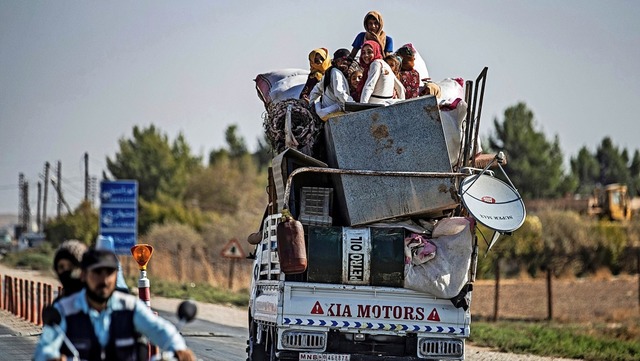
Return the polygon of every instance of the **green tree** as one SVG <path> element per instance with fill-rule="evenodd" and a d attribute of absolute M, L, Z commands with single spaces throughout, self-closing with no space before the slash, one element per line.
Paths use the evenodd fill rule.
<path fill-rule="evenodd" d="M 612 183 L 620 183 L 627 184 L 631 180 L 629 169 L 628 167 L 627 169 L 628 157 L 626 150 L 620 152 L 609 137 L 605 137 L 596 152 L 596 157 L 600 165 L 599 181 L 603 186 Z"/>
<path fill-rule="evenodd" d="M 634 155 L 632 159 L 629 167 L 630 177 L 631 177 L 629 187 L 629 192 L 631 196 L 636 196 L 640 195 L 640 151 L 635 149 Z"/>
<path fill-rule="evenodd" d="M 504 113 L 504 120 L 501 124 L 496 117 L 494 121 L 495 134 L 490 135 L 489 140 L 490 148 L 496 150 L 503 149 L 508 156 L 507 173 L 524 198 L 540 198 L 558 196 L 563 190 L 563 185 L 566 181 L 562 168 L 563 157 L 557 135 L 552 142 L 548 141 L 543 132 L 535 129 L 533 112 L 523 103 L 518 103 L 517 105 L 507 108 Z"/>
<path fill-rule="evenodd" d="M 234 159 L 227 157 L 221 157 L 214 163 L 194 174 L 190 180 L 186 196 L 187 203 L 207 212 L 213 212 L 221 214 L 234 214 L 243 207 L 242 203 L 245 195 L 253 193 L 257 190 L 261 194 L 266 194 L 264 190 L 264 183 L 267 177 L 257 167 L 250 155 L 246 154 L 240 158 Z"/>
<path fill-rule="evenodd" d="M 271 161 L 273 157 L 273 151 L 267 136 L 264 134 L 262 139 L 258 138 L 257 143 L 257 149 L 253 156 L 260 170 L 268 167 L 271 165 Z"/>
<path fill-rule="evenodd" d="M 201 160 L 191 155 L 190 149 L 181 133 L 170 146 L 168 137 L 153 125 L 147 128 L 141 129 L 137 126 L 133 127 L 133 139 L 119 139 L 120 149 L 113 160 L 107 157 L 107 168 L 116 179 L 133 179 L 138 181 L 140 198 L 150 202 L 156 200 L 160 194 L 165 194 L 180 200 L 184 194 L 190 172 L 200 167 Z"/>
<path fill-rule="evenodd" d="M 226 148 L 220 148 L 211 152 L 209 158 L 209 164 L 210 166 L 218 164 L 218 163 L 231 162 L 231 164 L 239 169 L 241 173 L 250 172 L 255 168 L 252 156 L 247 150 L 247 149 L 244 139 L 237 134 L 237 125 L 230 125 L 225 131 Z"/>
<path fill-rule="evenodd" d="M 83 202 L 70 214 L 64 215 L 49 222 L 46 227 L 47 239 L 57 245 L 68 239 L 76 239 L 81 241 L 90 246 L 98 236 L 98 213 L 89 202 Z"/>
<path fill-rule="evenodd" d="M 233 159 L 238 159 L 243 157 L 248 154 L 246 144 L 243 138 L 237 134 L 237 125 L 231 125 L 226 128 L 225 133 L 225 140 L 227 144 L 227 148 L 223 148 L 214 150 L 210 153 L 209 162 L 210 165 L 226 157 Z"/>
<path fill-rule="evenodd" d="M 600 166 L 598 161 L 595 156 L 590 153 L 587 148 L 583 146 L 579 151 L 575 158 L 572 157 L 570 161 L 572 174 L 579 180 L 579 187 L 578 192 L 582 194 L 590 194 L 598 182 L 600 173 Z"/>
<path fill-rule="evenodd" d="M 188 225 L 198 230 L 200 230 L 205 222 L 205 217 L 198 207 L 187 207 L 182 201 L 164 194 L 160 194 L 157 200 L 153 202 L 148 202 L 141 198 L 139 201 L 139 207 L 138 228 L 141 235 L 145 235 L 150 228 L 156 224 L 179 223 Z"/>

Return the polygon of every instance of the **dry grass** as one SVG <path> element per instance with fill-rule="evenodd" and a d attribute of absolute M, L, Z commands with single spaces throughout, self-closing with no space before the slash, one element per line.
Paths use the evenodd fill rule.
<path fill-rule="evenodd" d="M 554 320 L 583 322 L 594 321 L 616 322 L 632 316 L 639 317 L 640 311 L 638 292 L 638 276 L 623 275 L 614 277 L 600 272 L 596 276 L 588 278 L 570 279 L 553 279 L 552 284 L 553 312 Z M 525 319 L 547 319 L 547 288 L 545 279 L 502 279 L 500 284 L 499 318 Z M 479 280 L 474 284 L 473 301 L 473 308 L 474 314 L 486 317 L 493 317 L 495 284 L 494 280 Z"/>
<path fill-rule="evenodd" d="M 577 278 L 552 279 L 552 298 L 553 320 L 557 322 L 583 324 L 594 333 L 607 333 L 620 338 L 640 339 L 640 302 L 638 291 L 640 285 L 637 275 L 612 276 L 608 271 L 601 271 L 592 277 L 576 279 Z M 498 319 L 525 320 L 546 320 L 548 311 L 546 279 L 507 279 L 500 281 Z M 484 319 L 494 319 L 494 302 L 495 282 L 491 280 L 480 280 L 475 283 L 472 304 L 472 316 Z"/>

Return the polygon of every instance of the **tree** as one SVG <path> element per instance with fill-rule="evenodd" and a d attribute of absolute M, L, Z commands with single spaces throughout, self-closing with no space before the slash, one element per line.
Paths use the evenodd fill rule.
<path fill-rule="evenodd" d="M 595 156 L 590 153 L 587 148 L 583 146 L 579 151 L 577 156 L 574 158 L 572 157 L 570 161 L 572 173 L 576 176 L 579 182 L 579 187 L 578 192 L 584 194 L 590 194 L 598 182 L 600 171 L 600 166 L 598 161 Z"/>
<path fill-rule="evenodd" d="M 629 168 L 631 180 L 629 186 L 629 192 L 631 196 L 636 196 L 640 195 L 640 151 L 635 150 L 634 155 L 631 161 Z"/>
<path fill-rule="evenodd" d="M 180 200 L 168 196 L 164 194 L 160 194 L 157 200 L 153 202 L 148 202 L 143 199 L 139 199 L 139 206 L 140 210 L 138 220 L 139 234 L 144 235 L 152 226 L 156 224 L 179 223 L 188 225 L 198 230 L 202 228 L 205 218 L 199 208 L 195 207 L 188 207 Z"/>
<path fill-rule="evenodd" d="M 596 152 L 596 157 L 600 165 L 599 183 L 603 185 L 614 183 L 619 183 L 628 184 L 631 178 L 629 168 L 627 168 L 628 158 L 626 150 L 620 152 L 609 137 L 605 137 Z"/>
<path fill-rule="evenodd" d="M 534 198 L 553 197 L 561 194 L 565 180 L 562 167 L 563 157 L 557 135 L 551 143 L 546 138 L 543 132 L 534 129 L 534 115 L 523 102 L 508 108 L 504 111 L 504 121 L 500 124 L 498 120 L 494 118 L 495 134 L 490 135 L 489 140 L 490 147 L 495 150 L 503 149 L 508 156 L 507 173 L 524 198 Z"/>
<path fill-rule="evenodd" d="M 59 244 L 66 240 L 72 239 L 76 239 L 81 241 L 90 246 L 96 240 L 98 233 L 98 213 L 92 206 L 90 202 L 83 202 L 70 214 L 65 215 L 49 222 L 46 227 L 47 239 L 55 244 Z"/>
<path fill-rule="evenodd" d="M 184 194 L 190 173 L 200 167 L 201 159 L 191 155 L 189 147 L 181 133 L 170 146 L 168 137 L 160 132 L 155 126 L 151 124 L 148 128 L 140 129 L 136 125 L 133 129 L 133 139 L 119 139 L 120 149 L 113 160 L 107 157 L 107 168 L 116 179 L 134 179 L 138 181 L 140 197 L 146 201 L 151 202 L 157 199 L 160 194 L 165 194 L 180 199 Z"/>
<path fill-rule="evenodd" d="M 262 139 L 258 138 L 257 143 L 257 149 L 255 153 L 253 153 L 253 157 L 257 164 L 259 169 L 263 169 L 271 165 L 271 161 L 273 157 L 273 150 L 267 137 L 265 133 Z"/>
<path fill-rule="evenodd" d="M 227 149 L 223 148 L 210 152 L 209 163 L 211 165 L 225 157 L 228 157 L 232 159 L 238 159 L 243 157 L 248 154 L 247 148 L 244 139 L 240 136 L 236 134 L 237 130 L 237 125 L 231 125 L 226 128 L 225 133 L 225 138 L 227 145 Z"/>
<path fill-rule="evenodd" d="M 236 134 L 237 129 L 237 125 L 230 125 L 225 131 L 225 139 L 227 144 L 227 148 L 220 148 L 211 152 L 209 158 L 209 165 L 212 166 L 219 163 L 230 162 L 232 166 L 237 167 L 242 173 L 251 172 L 255 168 L 253 160 L 247 149 L 244 139 Z"/>

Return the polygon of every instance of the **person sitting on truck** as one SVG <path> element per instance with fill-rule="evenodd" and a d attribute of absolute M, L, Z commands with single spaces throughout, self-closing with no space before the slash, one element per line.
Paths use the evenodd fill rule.
<path fill-rule="evenodd" d="M 63 288 L 54 302 L 65 296 L 70 295 L 79 291 L 84 287 L 84 283 L 81 280 L 80 276 L 81 272 L 80 265 L 83 253 L 88 249 L 87 245 L 78 240 L 66 240 L 59 246 L 54 255 L 53 268 Z"/>
<path fill-rule="evenodd" d="M 419 96 L 420 86 L 420 75 L 417 70 L 414 69 L 415 53 L 415 49 L 409 45 L 405 45 L 397 50 L 396 54 L 400 56 L 402 60 L 400 74 L 400 80 L 405 88 L 405 99 L 415 98 Z"/>
<path fill-rule="evenodd" d="M 316 114 L 323 120 L 327 120 L 330 115 L 344 110 L 344 106 L 346 102 L 354 102 L 350 95 L 348 83 L 346 76 L 348 70 L 351 62 L 348 58 L 349 53 L 349 49 L 339 49 L 334 53 L 331 67 L 326 71 L 324 76 L 321 81 L 314 86 L 309 96 L 310 103 L 315 103 Z"/>
<path fill-rule="evenodd" d="M 314 87 L 324 75 L 325 71 L 331 66 L 331 62 L 328 51 L 325 47 L 312 50 L 309 54 L 310 73 L 306 82 L 300 94 L 299 98 L 309 102 L 309 95 Z"/>
<path fill-rule="evenodd" d="M 363 72 L 362 71 L 358 65 L 358 68 L 352 71 L 349 76 L 349 82 L 350 94 L 356 103 L 357 102 L 359 101 L 359 97 L 357 95 L 357 91 L 358 85 L 362 79 Z"/>
<path fill-rule="evenodd" d="M 370 11 L 365 15 L 364 22 L 365 32 L 362 32 L 357 35 L 352 44 L 353 48 L 349 56 L 354 59 L 366 40 L 372 40 L 377 42 L 384 51 L 385 56 L 393 53 L 393 39 L 383 31 L 383 22 L 382 15 L 376 11 Z"/>
<path fill-rule="evenodd" d="M 389 65 L 397 79 L 400 80 L 400 73 L 399 75 L 401 61 L 399 59 L 396 55 L 392 54 L 385 56 L 383 60 Z M 398 89 L 394 87 L 394 93 L 393 98 L 395 99 L 399 98 L 398 93 L 397 94 Z M 406 99 L 406 94 L 405 96 Z M 406 89 L 405 92 L 406 93 Z"/>
<path fill-rule="evenodd" d="M 395 91 L 398 99 L 404 99 L 404 88 L 393 72 L 389 65 L 382 60 L 381 48 L 377 41 L 367 40 L 363 45 L 359 63 L 363 70 L 363 77 L 358 86 L 358 94 L 360 94 L 360 103 L 382 104 L 387 105 L 393 102 L 394 92 Z"/>
<path fill-rule="evenodd" d="M 384 57 L 384 61 L 390 66 L 394 74 L 399 79 L 400 79 L 399 74 L 400 70 L 401 62 L 400 58 L 395 55 L 391 54 Z"/>

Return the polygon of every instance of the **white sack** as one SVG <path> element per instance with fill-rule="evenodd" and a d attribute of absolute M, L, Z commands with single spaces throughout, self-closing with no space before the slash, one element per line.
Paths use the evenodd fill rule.
<path fill-rule="evenodd" d="M 291 68 L 278 70 L 258 75 L 255 80 L 256 84 L 256 89 L 260 98 L 266 105 L 271 102 L 276 103 L 288 99 L 298 99 L 303 87 L 307 80 L 310 72 L 309 70 Z"/>
<path fill-rule="evenodd" d="M 457 80 L 454 78 L 446 78 L 435 83 L 440 87 L 440 97 L 438 97 L 439 103 L 451 103 L 458 99 L 464 100 L 465 96 L 464 87 L 463 85 L 464 83 L 462 79 Z"/>
<path fill-rule="evenodd" d="M 463 135 L 463 127 L 462 129 L 463 122 L 466 116 L 467 108 L 467 104 L 462 100 L 457 102 L 454 109 L 450 109 L 443 107 L 440 112 L 444 135 L 447 146 L 449 158 L 452 166 L 457 164 L 460 153 Z"/>
<path fill-rule="evenodd" d="M 471 222 L 467 219 L 462 217 L 441 219 L 436 225 L 433 234 L 438 235 L 430 240 L 438 247 L 436 257 L 425 263 L 419 265 L 405 264 L 405 276 L 404 287 L 413 290 L 430 294 L 438 298 L 450 299 L 456 296 L 468 281 L 468 274 L 471 262 L 472 244 Z"/>

